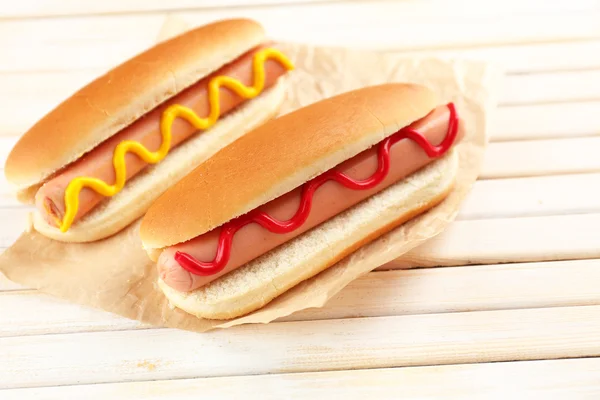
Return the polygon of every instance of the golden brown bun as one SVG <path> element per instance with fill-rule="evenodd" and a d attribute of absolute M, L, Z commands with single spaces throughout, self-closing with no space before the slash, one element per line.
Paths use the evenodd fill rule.
<path fill-rule="evenodd" d="M 301 282 L 314 276 L 336 263 L 362 246 L 440 203 L 448 194 L 453 187 L 458 170 L 458 155 L 454 149 L 447 154 L 415 173 L 313 229 L 201 288 L 186 293 L 175 290 L 159 280 L 159 286 L 173 305 L 197 317 L 212 319 L 229 319 L 244 315 L 260 308 Z"/>
<path fill-rule="evenodd" d="M 167 247 L 190 239 L 207 232 L 222 224 L 296 188 L 307 181 L 375 144 L 404 127 L 428 114 L 437 104 L 435 94 L 425 87 L 411 84 L 385 84 L 352 91 L 324 100 L 268 122 L 238 140 L 195 169 L 187 176 L 167 191 L 150 207 L 141 224 L 141 236 L 144 247 L 148 250 Z"/>
<path fill-rule="evenodd" d="M 21 190 L 39 183 L 61 168 L 74 161 L 149 111 L 191 85 L 264 41 L 264 31 L 260 25 L 251 20 L 237 19 L 217 22 L 192 30 L 157 45 L 118 66 L 81 89 L 36 123 L 17 143 L 8 157 L 5 167 L 6 179 Z"/>
<path fill-rule="evenodd" d="M 224 147 L 277 114 L 286 94 L 287 82 L 283 77 L 276 84 L 262 93 L 251 101 L 246 102 L 234 111 L 224 116 L 210 129 L 194 136 L 170 152 L 169 156 L 159 163 L 148 167 L 128 182 L 122 190 L 78 221 L 66 232 L 61 232 L 57 227 L 49 225 L 36 209 L 33 222 L 36 230 L 46 236 L 59 241 L 68 242 L 87 242 L 105 238 L 118 232 L 143 215 L 150 205 L 173 183 L 181 179 L 197 166 Z"/>

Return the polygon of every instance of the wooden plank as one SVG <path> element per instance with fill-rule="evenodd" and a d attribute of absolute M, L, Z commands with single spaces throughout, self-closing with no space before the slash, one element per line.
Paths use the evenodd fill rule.
<path fill-rule="evenodd" d="M 494 112 L 493 121 L 490 128 L 492 141 L 508 141 L 579 137 L 600 135 L 600 114 L 596 111 L 600 109 L 600 101 L 592 101 L 588 102 L 575 102 L 551 104 L 540 104 L 498 107 Z"/>
<path fill-rule="evenodd" d="M 163 11 L 171 11 L 197 9 L 206 9 L 240 7 L 284 6 L 288 4 L 297 4 L 323 2 L 328 0 L 221 0 L 218 4 L 210 0 L 179 0 L 167 2 L 159 0 L 152 0 L 141 2 L 137 0 L 90 2 L 77 2 L 54 0 L 27 0 L 21 3 L 13 3 L 3 9 L 0 18 L 22 18 L 60 16 L 73 16 L 103 14 L 132 13 L 143 13 Z"/>
<path fill-rule="evenodd" d="M 0 105 L 11 118 L 5 118 L 0 126 L 0 136 L 20 136 L 47 113 L 82 87 L 100 75 L 100 71 L 90 73 L 86 71 L 66 71 L 51 73 L 46 72 L 32 73 L 0 74 L 0 85 L 4 85 L 3 90 L 0 94 Z"/>
<path fill-rule="evenodd" d="M 537 73 L 507 75 L 503 80 L 503 86 L 501 102 L 505 104 L 557 102 L 598 100 L 597 89 L 600 85 L 600 69 L 578 71 L 541 72 Z M 24 101 L 28 99 L 31 104 L 35 105 L 34 110 L 46 110 L 43 105 L 57 104 L 103 72 L 99 69 L 78 71 L 41 71 L 34 74 L 26 72 L 0 74 L 0 83 L 3 89 L 2 94 L 2 104 L 10 105 L 10 100 L 15 101 L 14 111 L 21 109 Z M 30 115 L 30 110 L 24 106 L 26 113 Z M 567 109 L 559 114 L 573 112 Z"/>
<path fill-rule="evenodd" d="M 0 368 L 0 388 L 11 388 L 79 384 L 295 372 L 505 361 L 587 357 L 600 355 L 600 306 L 576 307 L 458 313 L 282 323 L 246 326 L 203 334 L 167 329 L 153 329 L 130 331 L 81 333 L 0 338 L 0 353 L 4 355 Z"/>
<path fill-rule="evenodd" d="M 452 7 L 453 13 L 449 13 L 446 7 L 432 7 L 433 13 L 406 12 L 406 2 L 371 1 L 367 3 L 360 2 L 328 3 L 305 6 L 274 7 L 227 10 L 205 10 L 178 14 L 194 27 L 221 18 L 243 16 L 256 19 L 264 25 L 270 37 L 276 40 L 335 46 L 350 46 L 354 48 L 390 50 L 407 50 L 511 44 L 576 40 L 597 40 L 600 36 L 600 28 L 597 23 L 600 11 L 591 9 L 586 12 L 561 15 L 557 13 L 533 14 L 511 13 L 510 9 L 490 12 L 484 3 L 477 2 L 471 7 Z M 7 20 L 0 24 L 0 45 L 3 55 L 2 71 L 30 71 L 76 69 L 111 66 L 152 45 L 164 21 L 163 16 L 156 14 L 22 20 Z M 19 45 L 12 41 L 12 36 L 21 38 Z M 297 24 L 297 20 L 311 21 L 307 24 Z"/>
<path fill-rule="evenodd" d="M 596 172 L 600 170 L 600 136 L 595 137 L 528 141 L 492 143 L 487 148 L 480 178 L 484 179 L 564 174 Z"/>
<path fill-rule="evenodd" d="M 538 43 L 523 43 L 510 45 L 458 48 L 447 48 L 406 51 L 399 51 L 398 54 L 402 56 L 419 57 L 464 58 L 496 63 L 508 73 L 552 72 L 572 70 L 595 69 L 600 67 L 600 40 L 583 40 L 577 41 Z M 557 54 L 562 55 L 557 58 Z"/>
<path fill-rule="evenodd" d="M 477 181 L 469 195 L 462 205 L 457 220 L 473 219 L 507 218 L 567 214 L 589 213 L 600 212 L 600 173 L 585 174 L 521 178 L 482 180 Z"/>
<path fill-rule="evenodd" d="M 436 268 L 373 272 L 352 283 L 328 303 L 324 308 L 306 310 L 282 319 L 287 321 L 300 320 L 332 319 L 459 312 L 570 306 L 597 305 L 600 300 L 596 277 L 600 276 L 600 260 L 576 260 L 570 261 Z"/>
<path fill-rule="evenodd" d="M 303 373 L 152 381 L 89 385 L 81 385 L 8 390 L 0 392 L 5 400 L 39 398 L 48 400 L 74 398 L 93 400 L 142 398 L 148 400 L 160 400 L 171 398 L 196 400 L 199 392 L 206 398 L 278 399 L 325 398 L 363 399 L 367 398 L 388 399 L 406 398 L 427 400 L 440 399 L 496 399 L 513 398 L 517 392 L 520 398 L 569 399 L 593 399 L 600 393 L 600 358 L 578 358 L 572 359 L 528 361 L 417 367 L 370 369 Z"/>
<path fill-rule="evenodd" d="M 1 273 L 0 274 L 0 292 L 19 290 L 28 289 L 24 287 L 11 281 L 7 278 Z M 4 249 L 0 249 L 0 254 L 3 250 Z"/>
<path fill-rule="evenodd" d="M 533 217 L 502 219 L 476 220 L 458 221 L 453 223 L 441 234 L 403 256 L 402 259 L 383 266 L 379 269 L 431 266 L 479 264 L 596 258 L 600 258 L 600 239 L 597 233 L 600 222 L 600 214 L 583 214 L 581 215 L 561 215 L 545 217 Z"/>
<path fill-rule="evenodd" d="M 41 294 L 36 291 L 29 290 L 27 291 L 17 291 L 1 292 L 0 297 L 0 303 L 5 304 L 8 308 L 1 307 L 0 320 L 7 324 L 0 327 L 0 337 L 5 336 L 46 334 L 94 331 L 135 329 L 144 328 L 145 326 L 136 321 L 124 318 L 96 309 L 67 302 L 56 298 Z"/>
<path fill-rule="evenodd" d="M 8 182 L 4 176 L 3 171 L 0 171 L 0 207 L 19 207 L 22 205 L 17 201 L 15 192 Z"/>
<path fill-rule="evenodd" d="M 600 40 L 574 41 L 490 46 L 478 47 L 467 47 L 395 51 L 401 57 L 422 57 L 465 58 L 496 63 L 509 73 L 551 72 L 600 68 Z M 44 75 L 53 79 L 61 79 L 62 74 L 71 71 L 78 71 L 86 74 L 91 79 L 133 55 L 139 48 L 124 47 L 122 42 L 103 42 L 94 44 L 94 49 L 86 48 L 83 43 L 73 42 L 65 42 L 64 44 L 51 46 L 50 50 L 40 44 L 35 50 L 38 55 L 34 61 L 28 54 L 23 54 L 23 58 L 12 62 L 17 62 L 20 68 L 16 70 L 5 69 L 6 64 L 0 65 L 0 74 L 27 72 L 46 73 L 50 71 L 59 75 Z M 64 63 L 64 59 L 56 59 L 56 53 L 64 53 L 62 57 L 73 58 L 73 52 L 90 52 L 94 50 L 94 53 L 84 59 L 75 59 L 69 64 Z M 555 55 L 561 53 L 561 58 Z"/>
<path fill-rule="evenodd" d="M 296 5 L 307 5 L 311 3 L 332 3 L 336 0 L 224 0 L 216 4 L 212 1 L 206 0 L 177 0 L 166 3 L 159 0 L 150 0 L 142 2 L 135 0 L 126 0 L 122 1 L 112 0 L 95 3 L 68 2 L 56 0 L 26 0 L 20 3 L 12 3 L 3 9 L 0 18 L 46 17 L 51 16 L 125 13 L 188 10 L 242 7 L 284 7 L 290 4 Z M 420 2 L 410 1 L 403 4 L 404 12 L 427 14 L 439 14 L 443 12 L 454 14 L 459 6 L 461 15 L 505 15 L 511 13 L 536 13 L 542 5 L 546 13 L 590 10 L 594 6 L 594 1 L 580 0 L 568 2 L 556 2 L 548 4 L 540 0 L 525 2 L 513 0 L 503 2 L 502 7 L 491 5 L 487 7 L 479 7 L 481 3 L 471 0 L 461 0 L 450 5 L 442 1 L 429 0 Z"/>
<path fill-rule="evenodd" d="M 305 310 L 284 318 L 279 321 L 299 321 L 457 312 L 590 305 L 600 305 L 600 293 L 597 286 L 600 276 L 600 259 L 556 262 L 405 270 L 373 272 L 353 282 L 322 308 Z M 29 290 L 0 293 L 0 337 L 145 328 L 143 324 L 97 310 L 71 303 Z"/>
<path fill-rule="evenodd" d="M 492 140 L 517 140 L 584 136 L 597 135 L 600 131 L 600 115 L 595 111 L 600 105 L 600 101 L 586 101 L 594 98 L 600 91 L 600 68 L 599 70 L 546 73 L 519 75 L 509 75 L 504 78 L 502 101 L 505 105 L 525 103 L 519 106 L 499 107 L 492 126 Z M 74 92 L 96 77 L 102 71 L 73 71 L 29 73 L 10 73 L 0 74 L 0 87 L 4 88 L 0 96 L 0 106 L 11 118 L 4 119 L 0 127 L 0 136 L 20 135 L 28 129 L 40 118 Z M 561 102 L 557 104 L 525 104 L 532 101 L 537 102 Z"/>
<path fill-rule="evenodd" d="M 5 137 L 0 137 L 0 168 L 3 169 L 7 158 L 11 150 L 17 142 L 18 138 L 17 136 L 7 136 Z M 2 173 L 2 179 L 4 179 L 4 173 Z"/>
<path fill-rule="evenodd" d="M 581 101 L 585 101 L 600 100 L 600 69 L 596 70 L 582 71 L 572 71 L 532 74 L 513 75 L 503 80 L 502 94 L 499 102 L 504 105 L 545 103 L 552 102 Z"/>
<path fill-rule="evenodd" d="M 59 72 L 73 70 L 96 70 L 101 74 L 130 58 L 154 44 L 153 37 L 154 31 L 158 32 L 161 24 L 157 23 L 147 30 L 147 38 L 131 39 L 125 38 L 121 41 L 107 39 L 103 41 L 86 38 L 81 41 L 72 41 L 64 40 L 57 42 L 37 42 L 32 40 L 21 48 L 14 45 L 3 43 L 0 36 L 0 47 L 11 59 L 6 58 L 0 67 L 0 73 L 40 72 L 49 71 Z M 83 34 L 83 27 L 72 27 L 70 33 L 74 36 Z M 2 28 L 8 22 L 1 22 L 0 27 L 0 35 L 3 35 Z M 20 30 L 21 24 L 13 28 Z M 26 31 L 22 35 L 33 35 Z M 130 35 L 128 31 L 123 30 L 124 34 Z"/>
<path fill-rule="evenodd" d="M 31 208 L 27 207 L 19 207 L 15 208 L 0 208 L 0 221 L 3 221 L 0 225 L 0 248 L 4 248 L 9 247 L 28 226 L 29 222 L 29 213 L 31 212 Z"/>
<path fill-rule="evenodd" d="M 371 1 L 317 4 L 312 6 L 241 10 L 235 10 L 234 15 L 242 15 L 254 18 L 262 23 L 273 38 L 323 45 L 350 46 L 358 48 L 399 49 L 440 48 L 451 46 L 468 46 L 492 44 L 504 44 L 581 39 L 599 39 L 600 29 L 597 23 L 600 12 L 594 0 L 573 4 L 580 10 L 568 10 L 564 4 L 553 3 L 557 8 L 553 9 L 548 3 L 537 0 L 538 4 L 527 2 L 530 12 L 518 10 L 524 6 L 515 0 L 510 3 L 499 3 L 492 7 L 481 2 L 471 1 L 463 7 L 451 6 L 442 0 L 434 2 L 426 2 L 427 8 L 410 10 L 411 3 L 401 2 Z M 200 25 L 217 18 L 230 17 L 232 12 L 208 14 L 204 11 L 179 13 L 193 25 Z M 310 21 L 310 25 L 296 24 L 298 20 Z M 539 14 L 539 7 L 544 7 L 544 14 Z"/>

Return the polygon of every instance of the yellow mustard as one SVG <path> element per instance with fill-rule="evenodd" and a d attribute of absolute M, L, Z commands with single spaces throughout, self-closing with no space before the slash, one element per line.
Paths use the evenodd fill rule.
<path fill-rule="evenodd" d="M 71 226 L 79 208 L 79 193 L 86 186 L 104 196 L 113 196 L 123 189 L 126 179 L 126 170 L 125 157 L 126 153 L 131 152 L 137 155 L 147 163 L 155 164 L 164 159 L 170 150 L 171 140 L 171 128 L 175 118 L 183 118 L 197 129 L 204 130 L 212 126 L 218 119 L 220 115 L 220 87 L 227 87 L 243 98 L 250 99 L 260 94 L 264 87 L 265 79 L 265 71 L 264 64 L 267 59 L 273 59 L 277 61 L 290 71 L 295 67 L 280 51 L 270 48 L 265 48 L 256 53 L 253 59 L 254 84 L 249 87 L 237 80 L 226 76 L 215 76 L 209 83 L 208 94 L 209 98 L 210 112 L 208 117 L 201 118 L 190 108 L 175 104 L 168 107 L 164 112 L 161 118 L 160 128 L 163 140 L 159 149 L 152 153 L 140 143 L 135 141 L 123 141 L 117 146 L 113 155 L 113 164 L 116 176 L 115 184 L 110 185 L 99 179 L 91 177 L 77 177 L 70 182 L 65 191 L 65 214 L 60 226 L 61 232 L 66 232 Z"/>

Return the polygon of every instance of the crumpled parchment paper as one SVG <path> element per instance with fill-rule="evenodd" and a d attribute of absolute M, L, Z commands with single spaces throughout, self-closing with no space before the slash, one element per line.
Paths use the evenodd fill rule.
<path fill-rule="evenodd" d="M 281 44 L 281 48 L 295 63 L 296 69 L 290 78 L 288 99 L 281 110 L 282 114 L 335 94 L 364 86 L 387 82 L 413 82 L 427 85 L 439 94 L 440 104 L 453 100 L 466 124 L 466 136 L 459 145 L 460 169 L 456 187 L 441 204 L 365 246 L 322 273 L 300 284 L 254 313 L 228 321 L 218 321 L 199 319 L 171 306 L 156 284 L 156 268 L 142 248 L 138 233 L 139 221 L 112 237 L 89 244 L 67 244 L 51 240 L 32 230 L 24 232 L 15 243 L 0 256 L 0 270 L 11 280 L 73 302 L 98 308 L 155 326 L 165 326 L 200 332 L 215 328 L 223 328 L 248 323 L 267 323 L 306 308 L 326 306 L 327 301 L 353 280 L 385 263 L 398 258 L 418 245 L 440 233 L 455 217 L 461 204 L 479 174 L 487 139 L 489 114 L 495 107 L 495 93 L 501 75 L 499 70 L 488 64 L 463 60 L 445 61 L 434 59 L 405 59 L 396 55 L 336 48 L 325 48 L 293 44 Z M 174 28 L 173 22 L 166 27 L 165 35 L 170 35 Z"/>

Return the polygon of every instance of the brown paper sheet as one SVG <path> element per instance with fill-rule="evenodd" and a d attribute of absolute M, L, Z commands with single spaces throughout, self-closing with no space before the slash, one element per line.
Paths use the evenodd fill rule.
<path fill-rule="evenodd" d="M 0 270 L 10 279 L 18 283 L 37 288 L 43 292 L 77 303 L 98 308 L 152 325 L 173 327 L 198 332 L 248 323 L 266 323 L 306 308 L 321 307 L 351 281 L 385 263 L 402 256 L 406 252 L 441 232 L 455 217 L 462 201 L 470 189 L 479 172 L 484 152 L 489 113 L 495 106 L 494 92 L 500 77 L 499 71 L 486 64 L 466 61 L 410 60 L 391 55 L 342 49 L 331 49 L 285 44 L 282 50 L 293 59 L 297 68 L 291 79 L 288 99 L 280 113 L 285 113 L 329 96 L 363 86 L 386 82 L 409 81 L 428 85 L 438 93 L 442 102 L 454 101 L 466 124 L 467 135 L 459 146 L 460 168 L 457 186 L 446 200 L 425 214 L 407 223 L 357 251 L 331 268 L 295 287 L 260 310 L 246 316 L 228 321 L 215 321 L 199 319 L 172 307 L 156 285 L 157 270 L 142 248 L 138 234 L 139 221 L 109 239 L 89 244 L 65 244 L 48 239 L 33 230 L 23 233 L 16 242 L 0 256 Z"/>

